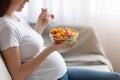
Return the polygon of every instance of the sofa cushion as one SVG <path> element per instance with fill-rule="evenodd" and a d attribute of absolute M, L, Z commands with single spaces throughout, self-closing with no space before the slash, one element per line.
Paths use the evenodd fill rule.
<path fill-rule="evenodd" d="M 69 66 L 72 67 L 84 69 L 88 69 L 93 70 L 102 71 L 111 72 L 108 66 L 106 65 L 90 65 L 86 66 Z"/>

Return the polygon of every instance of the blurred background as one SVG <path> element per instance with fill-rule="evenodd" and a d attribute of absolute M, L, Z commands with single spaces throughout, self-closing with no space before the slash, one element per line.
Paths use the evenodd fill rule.
<path fill-rule="evenodd" d="M 115 72 L 120 72 L 120 62 L 119 64 L 120 58 L 120 22 L 120 0 L 30 0 L 29 4 L 26 4 L 24 10 L 19 14 L 30 23 L 36 23 L 37 19 L 38 16 L 41 11 L 41 8 L 48 8 L 48 12 L 52 13 L 55 15 L 55 19 L 53 21 L 57 23 L 58 24 L 65 24 L 82 25 L 93 25 L 94 29 L 95 27 L 98 33 L 104 49 L 106 54 L 111 62 L 112 62 L 113 67 Z"/>

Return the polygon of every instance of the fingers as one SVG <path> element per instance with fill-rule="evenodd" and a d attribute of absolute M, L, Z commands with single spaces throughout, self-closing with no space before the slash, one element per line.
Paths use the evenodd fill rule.
<path fill-rule="evenodd" d="M 48 8 L 41 8 L 42 11 L 41 14 L 43 17 L 47 17 L 48 14 L 47 9 Z"/>
<path fill-rule="evenodd" d="M 43 8 L 45 9 L 41 8 L 43 16 L 44 15 L 49 14 L 47 12 L 47 8 Z"/>
<path fill-rule="evenodd" d="M 78 42 L 76 41 L 71 45 L 66 45 L 69 43 L 66 41 L 64 41 L 59 44 L 54 44 L 56 43 L 53 44 L 57 51 L 58 50 L 65 50 L 70 49 L 75 46 L 75 44 Z"/>
<path fill-rule="evenodd" d="M 40 9 L 44 12 L 47 12 L 47 8 L 42 8 Z"/>
<path fill-rule="evenodd" d="M 50 12 L 49 14 L 47 8 L 41 8 L 42 11 L 41 14 L 46 17 L 51 17 L 51 15 Z M 53 18 L 55 16 L 53 15 L 52 15 Z"/>
<path fill-rule="evenodd" d="M 72 47 L 76 45 L 77 41 L 76 41 L 69 47 Z"/>
<path fill-rule="evenodd" d="M 67 41 L 65 41 L 63 42 L 64 46 L 63 44 L 62 49 L 69 49 L 75 46 L 77 42 L 76 40 L 72 45 L 64 45 L 67 44 Z"/>

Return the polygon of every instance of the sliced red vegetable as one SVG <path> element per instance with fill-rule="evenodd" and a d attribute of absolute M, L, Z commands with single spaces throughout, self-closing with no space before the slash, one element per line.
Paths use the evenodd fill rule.
<path fill-rule="evenodd" d="M 53 20 L 54 18 L 54 14 L 52 14 L 50 15 Z"/>
<path fill-rule="evenodd" d="M 59 44 L 64 40 L 55 40 L 55 44 Z"/>

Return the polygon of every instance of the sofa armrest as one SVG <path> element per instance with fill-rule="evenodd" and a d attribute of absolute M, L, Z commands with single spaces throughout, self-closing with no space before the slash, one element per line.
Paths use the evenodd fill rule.
<path fill-rule="evenodd" d="M 1 55 L 1 52 L 0 55 L 0 79 L 3 80 L 12 80 L 12 79 L 8 71 L 3 59 Z"/>

